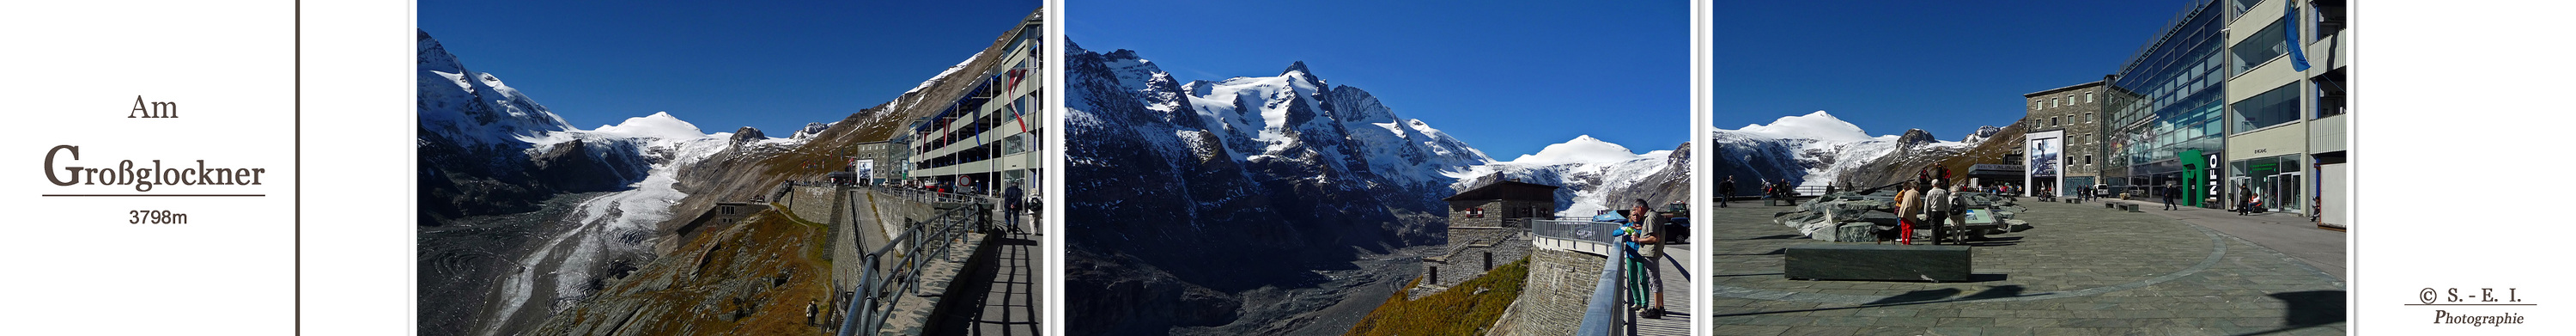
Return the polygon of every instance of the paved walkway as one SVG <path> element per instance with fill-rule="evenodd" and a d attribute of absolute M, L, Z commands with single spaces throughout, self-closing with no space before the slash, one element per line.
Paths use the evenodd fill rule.
<path fill-rule="evenodd" d="M 2177 210 L 2163 210 L 2160 202 L 2107 199 L 2103 201 L 2086 203 L 2098 208 L 2102 202 L 2139 204 L 2141 211 L 2202 226 L 2299 259 L 2344 281 L 2349 281 L 2346 271 L 2346 233 L 2318 228 L 2306 215 L 2287 213 L 2269 213 L 2239 216 L 2228 210 L 2182 207 Z"/>
<path fill-rule="evenodd" d="M 944 335 L 1038 335 L 1041 328 L 1038 321 L 1042 295 L 1039 290 L 1040 274 L 1037 270 L 1040 252 L 1035 236 L 1023 234 L 1006 234 L 993 242 L 992 260 L 986 260 L 972 276 L 975 282 L 965 289 L 966 296 L 950 299 L 980 301 L 980 307 L 969 307 L 955 312 L 956 316 L 943 317 L 943 326 L 937 329 Z"/>
<path fill-rule="evenodd" d="M 1671 257 L 1663 261 L 1661 273 L 1665 295 L 1666 314 L 1658 319 L 1636 319 L 1637 335 L 1690 335 L 1690 325 L 1693 318 L 1692 309 L 1693 295 L 1685 294 L 1691 292 L 1692 285 L 1689 280 L 1701 274 L 1687 268 L 1692 262 L 1693 250 L 1689 244 L 1669 245 L 1665 248 Z"/>
<path fill-rule="evenodd" d="M 1712 249 L 1712 269 L 1701 275 L 1712 280 L 1711 311 L 1706 314 L 1718 335 L 2126 335 L 2343 334 L 2345 282 L 2298 259 L 2223 232 L 2156 215 L 2105 210 L 2098 204 L 2029 203 L 2020 218 L 2036 227 L 2025 232 L 1996 235 L 1975 244 L 1972 281 L 1959 283 L 1788 280 L 1781 276 L 1783 251 L 1791 245 L 1822 243 L 1799 236 L 1794 229 L 1770 222 L 1771 215 L 1791 207 L 1741 206 L 1717 208 L 1703 248 Z"/>

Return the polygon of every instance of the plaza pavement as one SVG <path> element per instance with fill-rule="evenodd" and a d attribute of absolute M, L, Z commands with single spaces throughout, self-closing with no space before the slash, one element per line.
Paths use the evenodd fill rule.
<path fill-rule="evenodd" d="M 1710 311 L 1697 316 L 1712 320 L 1715 335 L 2243 335 L 2248 334 L 2343 335 L 2345 282 L 2302 259 L 2235 236 L 2228 230 L 2215 230 L 2156 214 L 2106 210 L 2099 204 L 2040 203 L 2024 198 L 2028 210 L 2017 217 L 2033 224 L 2032 230 L 1998 235 L 1973 244 L 1973 281 L 1957 283 L 1787 280 L 1781 276 L 1784 247 L 1822 242 L 1801 237 L 1795 229 L 1769 221 L 1772 214 L 1793 208 L 1741 204 L 1717 209 L 1696 247 L 1711 250 L 1711 269 L 1693 273 L 1711 280 Z"/>

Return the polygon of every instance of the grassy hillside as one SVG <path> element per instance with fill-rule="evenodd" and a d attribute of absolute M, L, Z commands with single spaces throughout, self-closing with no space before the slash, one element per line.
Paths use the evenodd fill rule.
<path fill-rule="evenodd" d="M 1380 306 L 1371 312 L 1346 335 L 1482 335 L 1520 295 L 1527 272 L 1528 258 L 1500 266 L 1478 278 L 1468 280 L 1443 292 L 1408 301 L 1401 289 Z M 1418 279 L 1404 287 L 1410 288 L 1419 283 Z"/>

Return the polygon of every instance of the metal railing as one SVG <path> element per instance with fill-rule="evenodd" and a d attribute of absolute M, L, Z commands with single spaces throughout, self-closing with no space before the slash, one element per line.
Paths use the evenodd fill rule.
<path fill-rule="evenodd" d="M 1571 240 L 1595 242 L 1608 244 L 1613 242 L 1613 236 L 1619 228 L 1618 223 L 1599 222 L 1584 220 L 1541 220 L 1533 219 L 1527 221 L 1531 234 L 1538 236 Z"/>
<path fill-rule="evenodd" d="M 926 203 L 983 203 L 983 196 L 974 194 L 954 193 L 944 193 L 912 187 L 874 186 L 869 187 L 880 194 L 902 199 Z"/>
<path fill-rule="evenodd" d="M 859 286 L 846 311 L 852 318 L 844 318 L 838 336 L 875 335 L 903 297 L 919 293 L 922 271 L 931 264 L 948 258 L 953 250 L 953 240 L 962 239 L 969 230 L 983 226 L 988 218 L 980 215 L 983 206 L 964 206 L 944 211 L 926 221 L 908 223 L 902 234 L 862 257 L 863 266 Z"/>

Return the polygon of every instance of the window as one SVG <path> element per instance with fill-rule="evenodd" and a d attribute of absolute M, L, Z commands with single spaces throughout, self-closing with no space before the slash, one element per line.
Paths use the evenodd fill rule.
<path fill-rule="evenodd" d="M 2300 92 L 2298 83 L 2294 82 L 2230 105 L 2240 118 L 2235 121 L 2237 126 L 2236 133 L 2241 133 L 2252 130 L 2298 120 L 2300 116 L 2299 105 Z"/>
<path fill-rule="evenodd" d="M 2093 164 L 2092 156 L 2093 155 L 2089 154 L 2084 155 L 2082 160 L 2083 164 L 2088 165 L 2088 166 Z"/>
<path fill-rule="evenodd" d="M 2235 65 L 2229 74 L 2233 75 L 2241 73 L 2287 53 L 2286 34 L 2284 30 L 2290 22 L 2275 19 L 2275 23 L 2247 37 L 2235 45 L 2231 49 Z"/>
<path fill-rule="evenodd" d="M 2054 127 L 2060 125 L 2058 117 L 2051 117 L 2049 126 Z"/>
<path fill-rule="evenodd" d="M 2091 103 L 2095 101 L 2095 94 L 2092 92 L 2085 92 L 2085 103 Z"/>
<path fill-rule="evenodd" d="M 2053 98 L 2050 101 L 2050 107 L 2056 107 L 2060 105 L 2059 99 Z"/>
<path fill-rule="evenodd" d="M 2091 123 L 2095 121 L 2094 113 L 2088 112 L 2084 114 L 2086 123 Z"/>
<path fill-rule="evenodd" d="M 2346 112 L 2345 101 L 2346 92 L 2343 86 L 2348 85 L 2344 74 L 2343 69 L 2336 69 L 2311 79 L 2317 86 L 2318 91 L 2313 104 L 2316 110 L 2314 116 L 2319 118 L 2343 114 Z"/>

